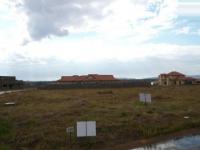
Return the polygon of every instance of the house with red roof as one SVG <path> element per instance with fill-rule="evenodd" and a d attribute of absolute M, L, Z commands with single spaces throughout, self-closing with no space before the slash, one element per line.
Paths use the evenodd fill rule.
<path fill-rule="evenodd" d="M 115 79 L 113 75 L 107 75 L 91 74 L 87 74 L 89 75 L 84 75 L 78 76 L 80 75 L 66 76 L 62 76 L 60 80 L 58 80 L 58 83 L 71 83 L 69 84 L 74 83 L 91 83 L 104 82 L 108 82 L 117 81 L 116 77 Z"/>
<path fill-rule="evenodd" d="M 169 86 L 178 85 L 194 84 L 196 83 L 196 79 L 191 77 L 187 77 L 186 75 L 179 72 L 173 71 L 172 72 L 165 74 L 167 73 L 160 74 L 159 77 L 158 84 L 161 86 Z"/>

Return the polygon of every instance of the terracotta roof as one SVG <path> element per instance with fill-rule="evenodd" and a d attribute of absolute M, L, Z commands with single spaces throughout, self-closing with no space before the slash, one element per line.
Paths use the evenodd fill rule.
<path fill-rule="evenodd" d="M 186 76 L 184 74 L 174 71 L 171 72 L 166 75 L 177 76 Z"/>
<path fill-rule="evenodd" d="M 72 76 L 62 76 L 60 80 L 57 81 L 61 82 L 73 82 L 88 81 L 111 81 L 116 80 L 113 75 L 105 75 L 91 74 L 87 74 L 89 75 L 84 75 L 80 76 L 76 75 Z"/>
<path fill-rule="evenodd" d="M 189 77 L 185 77 L 184 80 L 189 81 L 193 81 L 197 79 L 190 77 Z"/>

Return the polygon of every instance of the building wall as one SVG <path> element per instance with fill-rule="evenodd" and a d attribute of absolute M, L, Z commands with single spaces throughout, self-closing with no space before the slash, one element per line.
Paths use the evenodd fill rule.
<path fill-rule="evenodd" d="M 17 81 L 15 76 L 0 76 L 0 89 L 2 90 L 6 89 L 10 89 L 22 87 L 23 83 L 22 81 Z"/>
<path fill-rule="evenodd" d="M 136 87 L 147 87 L 151 85 L 151 81 L 143 80 L 125 80 L 121 79 L 121 80 L 110 81 L 86 82 L 55 82 L 54 84 L 50 84 L 46 86 L 41 87 L 41 89 L 63 89 L 80 88 L 119 88 Z"/>
<path fill-rule="evenodd" d="M 168 81 L 166 77 L 165 76 L 161 76 L 160 74 L 159 79 L 159 85 L 162 86 L 167 86 L 168 85 Z"/>
<path fill-rule="evenodd" d="M 176 86 L 180 85 L 184 85 L 185 83 L 185 81 L 181 78 L 184 76 L 171 76 L 165 75 L 167 76 L 159 76 L 159 85 L 162 86 L 171 86 L 176 85 Z"/>

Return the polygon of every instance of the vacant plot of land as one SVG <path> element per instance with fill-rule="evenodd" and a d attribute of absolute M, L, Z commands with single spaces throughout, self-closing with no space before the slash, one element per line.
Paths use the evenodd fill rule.
<path fill-rule="evenodd" d="M 85 120 L 97 120 L 97 138 L 77 139 L 73 136 L 73 142 L 72 149 L 101 149 L 129 141 L 163 134 L 191 128 L 200 127 L 200 86 L 184 86 L 182 87 L 169 87 L 133 88 L 111 89 L 79 89 L 69 90 L 36 90 L 0 95 L 0 149 L 43 149 L 47 150 L 62 149 L 70 149 L 69 142 L 65 129 L 67 127 L 75 125 L 76 121 Z M 141 92 L 147 92 L 152 94 L 153 103 L 146 106 L 138 101 L 138 94 Z M 15 102 L 16 106 L 4 106 L 5 102 Z"/>

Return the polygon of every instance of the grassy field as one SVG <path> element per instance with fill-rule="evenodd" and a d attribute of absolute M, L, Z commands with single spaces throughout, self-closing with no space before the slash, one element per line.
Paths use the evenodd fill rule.
<path fill-rule="evenodd" d="M 200 86 L 184 86 L 180 87 L 161 87 L 139 88 L 99 89 L 85 89 L 63 90 L 36 90 L 0 95 L 0 149 L 10 150 L 17 149 L 37 149 L 46 150 L 65 149 L 101 149 L 129 141 L 146 138 L 191 128 L 200 127 Z M 69 138 L 66 133 L 66 127 L 75 125 L 76 122 L 82 120 L 97 120 L 97 138 L 77 139 L 73 136 L 73 143 L 72 148 L 69 145 Z M 138 94 L 141 92 L 148 92 L 152 94 L 153 103 L 146 106 L 138 101 Z M 16 102 L 16 106 L 4 106 L 4 102 Z M 189 116 L 189 119 L 185 119 L 184 116 Z"/>

